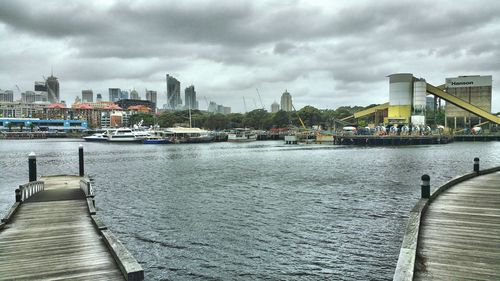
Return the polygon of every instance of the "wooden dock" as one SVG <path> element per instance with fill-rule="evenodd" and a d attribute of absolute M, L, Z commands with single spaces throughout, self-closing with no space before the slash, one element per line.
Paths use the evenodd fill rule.
<path fill-rule="evenodd" d="M 38 181 L 33 181 L 21 186 L 16 192 L 16 201 L 0 225 L 0 280 L 144 280 L 144 274 L 143 269 L 112 233 L 96 218 L 92 187 L 87 177 L 66 176 L 57 176 L 43 177 Z"/>
<path fill-rule="evenodd" d="M 500 166 L 484 171 L 478 171 L 456 178 L 440 187 L 428 198 L 422 198 L 411 212 L 404 239 L 402 245 L 394 280 L 500 280 Z"/>

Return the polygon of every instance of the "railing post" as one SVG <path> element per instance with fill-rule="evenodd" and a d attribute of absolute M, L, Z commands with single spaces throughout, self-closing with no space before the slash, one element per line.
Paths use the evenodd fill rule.
<path fill-rule="evenodd" d="M 83 146 L 81 143 L 79 146 L 79 176 L 83 177 L 84 175 L 84 161 Z"/>
<path fill-rule="evenodd" d="M 29 158 L 29 181 L 36 181 L 37 175 L 36 158 L 36 154 L 33 152 L 32 151 L 29 155 L 28 160 Z"/>
<path fill-rule="evenodd" d="M 21 190 L 20 189 L 16 189 L 15 192 L 15 198 L 16 202 L 21 202 L 22 200 Z"/>
<path fill-rule="evenodd" d="M 422 181 L 421 186 L 421 198 L 429 199 L 430 197 L 430 176 L 426 174 L 424 174 L 421 178 Z"/>
<path fill-rule="evenodd" d="M 474 159 L 473 170 L 474 172 L 479 173 L 479 169 L 480 169 L 479 165 L 479 161 L 480 161 L 478 157 L 475 157 Z"/>

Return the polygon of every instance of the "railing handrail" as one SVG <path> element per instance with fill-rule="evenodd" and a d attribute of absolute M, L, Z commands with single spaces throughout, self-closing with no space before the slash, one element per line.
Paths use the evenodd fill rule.
<path fill-rule="evenodd" d="M 16 202 L 22 202 L 26 200 L 35 194 L 39 192 L 44 190 L 45 186 L 43 181 L 32 181 L 25 184 L 19 186 L 19 189 L 16 190 Z"/>
<path fill-rule="evenodd" d="M 447 182 L 436 189 L 429 198 L 423 198 L 418 201 L 410 213 L 404 236 L 393 280 L 400 281 L 408 281 L 413 280 L 417 255 L 418 242 L 421 220 L 429 205 L 441 194 L 446 190 L 457 184 L 478 176 L 500 171 L 500 166 L 495 167 L 483 170 L 479 170 L 479 165 L 476 171 L 452 179 Z"/>

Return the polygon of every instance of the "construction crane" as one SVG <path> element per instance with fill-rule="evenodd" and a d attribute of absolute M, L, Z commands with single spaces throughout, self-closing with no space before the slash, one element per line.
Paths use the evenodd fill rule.
<path fill-rule="evenodd" d="M 297 110 L 295 108 L 292 102 L 292 107 L 296 114 L 303 128 L 303 129 L 307 131 L 307 129 L 303 121 L 299 115 Z"/>
<path fill-rule="evenodd" d="M 263 104 L 260 93 L 259 92 L 258 88 L 256 88 L 256 89 L 260 103 L 262 107 L 262 109 L 265 109 L 265 106 Z"/>
<path fill-rule="evenodd" d="M 247 109 L 245 97 L 243 95 L 243 99 L 245 114 L 247 111 Z"/>

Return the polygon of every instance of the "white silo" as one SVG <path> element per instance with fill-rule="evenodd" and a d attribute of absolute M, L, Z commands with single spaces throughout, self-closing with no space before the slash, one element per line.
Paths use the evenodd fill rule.
<path fill-rule="evenodd" d="M 389 99 L 388 122 L 391 123 L 409 123 L 411 114 L 411 108 L 413 93 L 413 82 L 414 78 L 412 73 L 399 73 L 397 74 L 388 75 L 390 79 L 389 92 Z"/>
<path fill-rule="evenodd" d="M 425 125 L 425 118 L 426 96 L 426 83 L 425 79 L 421 78 L 419 79 L 415 79 L 413 86 L 413 113 L 411 119 L 411 123 L 415 125 Z"/>

